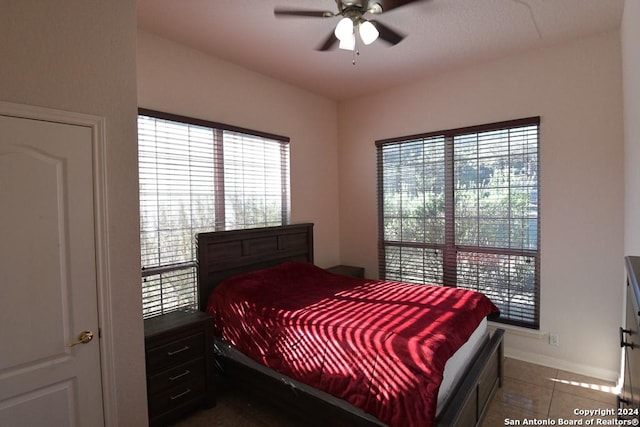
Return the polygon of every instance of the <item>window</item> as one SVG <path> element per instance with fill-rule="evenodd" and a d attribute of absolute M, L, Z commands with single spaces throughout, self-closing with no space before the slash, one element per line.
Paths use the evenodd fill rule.
<path fill-rule="evenodd" d="M 153 316 L 185 306 L 195 307 L 197 303 L 195 235 L 201 232 L 288 224 L 290 207 L 289 178 L 289 139 L 219 124 L 141 109 L 138 118 L 138 144 L 139 164 L 143 309 L 144 318 Z"/>
<path fill-rule="evenodd" d="M 376 142 L 377 150 L 379 220 L 379 270 L 382 279 L 460 287 L 479 291 L 488 296 L 501 310 L 500 322 L 534 328 L 539 328 L 539 277 L 540 265 L 539 236 L 540 232 L 538 162 L 539 117 L 530 118 L 481 126 L 432 133 Z"/>

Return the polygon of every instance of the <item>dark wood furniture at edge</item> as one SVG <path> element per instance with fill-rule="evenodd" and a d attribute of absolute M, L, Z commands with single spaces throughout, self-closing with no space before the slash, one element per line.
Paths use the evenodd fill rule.
<path fill-rule="evenodd" d="M 325 270 L 334 274 L 338 274 L 351 277 L 364 278 L 364 268 L 360 267 L 345 265 L 338 265 L 330 267 Z"/>
<path fill-rule="evenodd" d="M 212 317 L 205 313 L 189 309 L 176 311 L 144 320 L 149 424 L 153 426 L 161 426 L 176 420 L 188 412 L 202 406 L 213 406 L 215 398 L 213 339 Z"/>
<path fill-rule="evenodd" d="M 276 265 L 285 261 L 300 261 L 313 262 L 313 224 L 297 224 L 278 227 L 208 233 L 201 233 L 198 237 L 198 259 L 199 309 L 205 312 L 208 294 L 225 278 L 245 272 Z M 229 359 L 219 360 L 223 367 L 225 377 L 233 385 L 268 399 L 283 410 L 312 424 L 320 426 L 364 426 L 381 425 L 368 419 L 357 416 L 348 411 L 274 378 L 251 369 Z M 502 385 L 503 371 L 503 329 L 497 329 L 481 348 L 436 421 L 438 427 L 452 426 L 465 427 L 479 425 L 491 399 L 498 387 Z"/>
<path fill-rule="evenodd" d="M 623 384 L 621 393 L 618 397 L 618 404 L 619 418 L 626 419 L 638 419 L 640 410 L 640 288 L 639 284 L 640 274 L 640 256 L 626 256 L 625 263 L 627 273 L 626 294 L 626 310 L 625 325 L 620 328 L 620 344 L 624 352 L 624 361 Z"/>

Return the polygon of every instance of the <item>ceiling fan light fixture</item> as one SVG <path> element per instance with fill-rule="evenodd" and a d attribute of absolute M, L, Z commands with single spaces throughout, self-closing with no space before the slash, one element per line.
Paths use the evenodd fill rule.
<path fill-rule="evenodd" d="M 319 10 L 299 9 L 284 7 L 274 7 L 274 14 L 278 17 L 288 16 L 292 17 L 341 18 L 333 30 L 316 49 L 320 51 L 327 51 L 339 44 L 340 48 L 357 52 L 360 44 L 369 45 L 379 39 L 393 46 L 399 44 L 406 36 L 376 19 L 366 20 L 367 14 L 378 15 L 388 11 L 415 3 L 421 2 L 426 0 L 335 0 L 338 11 L 334 12 Z"/>
<path fill-rule="evenodd" d="M 354 33 L 353 32 L 350 36 L 340 41 L 339 45 L 339 49 L 354 51 L 356 42 Z"/>
<path fill-rule="evenodd" d="M 337 25 L 334 32 L 335 35 L 338 40 L 346 42 L 350 40 L 354 34 L 354 24 L 351 18 L 347 17 L 341 19 Z"/>
<path fill-rule="evenodd" d="M 359 31 L 360 37 L 365 45 L 369 45 L 375 41 L 379 36 L 379 32 L 372 23 L 368 21 L 365 21 L 359 25 Z"/>

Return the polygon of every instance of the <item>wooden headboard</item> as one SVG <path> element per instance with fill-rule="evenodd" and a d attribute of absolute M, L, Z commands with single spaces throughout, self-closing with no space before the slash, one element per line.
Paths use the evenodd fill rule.
<path fill-rule="evenodd" d="M 276 265 L 286 261 L 300 261 L 313 263 L 313 223 L 308 223 L 249 229 L 201 233 L 197 235 L 198 291 L 198 310 L 205 311 L 209 294 L 220 282 L 229 277 L 251 271 Z"/>

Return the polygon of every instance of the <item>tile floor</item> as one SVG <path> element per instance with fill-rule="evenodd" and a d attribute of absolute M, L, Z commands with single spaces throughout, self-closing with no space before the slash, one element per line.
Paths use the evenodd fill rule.
<path fill-rule="evenodd" d="M 596 426 L 596 419 L 610 419 L 616 416 L 606 416 L 607 409 L 611 414 L 616 406 L 616 396 L 615 383 L 597 379 L 507 358 L 505 362 L 505 379 L 502 388 L 498 390 L 484 419 L 483 427 L 487 427 L 524 424 L 524 420 L 555 420 L 558 426 L 560 417 L 564 420 L 581 420 L 586 425 L 588 419 L 593 419 Z M 599 410 L 604 416 L 576 415 L 575 410 Z M 515 421 L 509 425 L 510 420 Z"/>
<path fill-rule="evenodd" d="M 613 383 L 507 358 L 505 362 L 505 378 L 503 386 L 495 395 L 483 423 L 483 427 L 489 427 L 511 425 L 526 425 L 523 420 L 544 420 L 551 419 L 557 422 L 561 418 L 565 420 L 584 419 L 609 418 L 613 417 L 582 416 L 574 414 L 574 410 L 613 410 L 616 406 L 615 384 Z M 197 412 L 175 426 L 180 427 L 292 427 L 301 425 L 266 404 L 233 391 L 228 391 L 218 396 L 218 403 L 214 408 Z"/>

